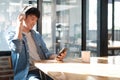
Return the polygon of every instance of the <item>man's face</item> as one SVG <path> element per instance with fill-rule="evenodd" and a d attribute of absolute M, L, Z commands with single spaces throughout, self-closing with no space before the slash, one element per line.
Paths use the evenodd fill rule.
<path fill-rule="evenodd" d="M 27 17 L 26 15 L 25 22 L 27 29 L 31 30 L 34 26 L 36 23 L 38 19 L 35 15 L 28 15 Z"/>

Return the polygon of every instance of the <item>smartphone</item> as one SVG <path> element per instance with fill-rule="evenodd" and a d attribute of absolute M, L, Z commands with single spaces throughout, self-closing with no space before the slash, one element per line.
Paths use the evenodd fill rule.
<path fill-rule="evenodd" d="M 62 55 L 60 54 L 65 52 L 66 50 L 67 52 L 67 48 L 63 48 L 59 51 L 58 55 Z"/>

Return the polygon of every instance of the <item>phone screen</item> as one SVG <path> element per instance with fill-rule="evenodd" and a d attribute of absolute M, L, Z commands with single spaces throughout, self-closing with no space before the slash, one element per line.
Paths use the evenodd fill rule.
<path fill-rule="evenodd" d="M 60 55 L 60 54 L 65 52 L 66 50 L 67 52 L 67 48 L 63 48 L 59 51 L 58 55 Z"/>

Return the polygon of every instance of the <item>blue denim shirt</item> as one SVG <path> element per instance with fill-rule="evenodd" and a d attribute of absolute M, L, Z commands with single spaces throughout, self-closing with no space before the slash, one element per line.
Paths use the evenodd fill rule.
<path fill-rule="evenodd" d="M 9 46 L 11 50 L 12 66 L 13 64 L 14 74 L 14 80 L 26 80 L 29 69 L 29 48 L 28 48 L 26 36 L 23 34 L 23 38 L 22 40 L 18 39 L 14 39 L 16 33 L 13 31 L 14 32 L 10 32 L 8 36 L 8 40 Z M 47 58 L 51 55 L 48 50 L 45 43 L 44 42 L 41 35 L 37 32 L 33 30 L 30 31 L 33 38 L 35 42 L 38 52 L 39 55 L 41 59 L 49 59 Z"/>

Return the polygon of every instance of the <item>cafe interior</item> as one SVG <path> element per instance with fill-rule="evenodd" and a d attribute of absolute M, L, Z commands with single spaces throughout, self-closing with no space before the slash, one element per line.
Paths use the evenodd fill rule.
<path fill-rule="evenodd" d="M 120 9 L 120 0 L 0 0 L 0 8 L 1 6 L 0 15 L 0 80 L 13 80 L 14 74 L 11 57 L 11 51 L 8 46 L 6 39 L 7 33 L 8 32 L 12 30 L 15 30 L 16 26 L 16 21 L 17 17 L 23 9 L 26 6 L 31 5 L 36 7 L 40 10 L 41 14 L 39 20 L 38 19 L 36 26 L 35 24 L 34 30 L 38 31 L 42 36 L 42 37 L 45 42 L 48 49 L 51 53 L 58 54 L 61 49 L 66 48 L 67 48 L 67 54 L 63 61 L 49 60 L 34 61 L 34 65 L 41 71 L 42 71 L 42 80 L 47 80 L 45 74 L 49 76 L 52 80 L 120 80 Z"/>

